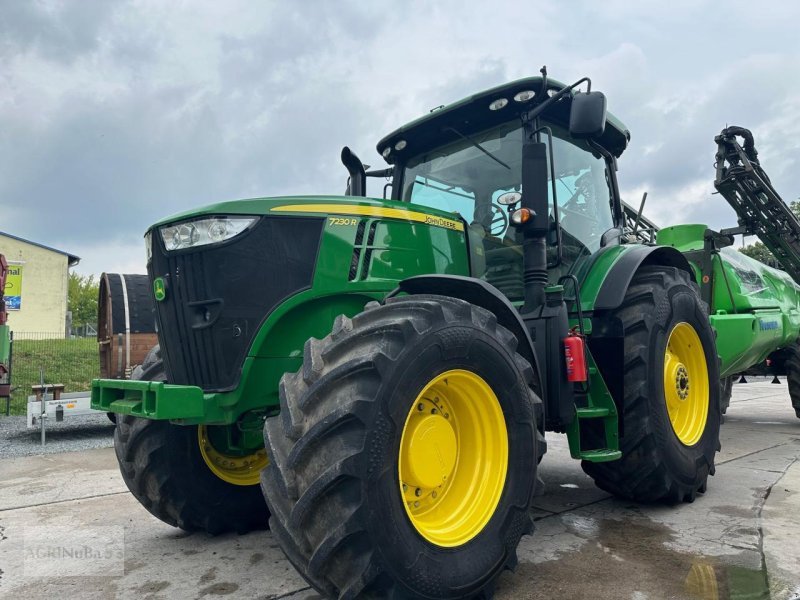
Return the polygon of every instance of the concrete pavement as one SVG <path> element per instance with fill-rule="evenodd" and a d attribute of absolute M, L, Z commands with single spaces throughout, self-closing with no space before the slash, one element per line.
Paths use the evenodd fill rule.
<path fill-rule="evenodd" d="M 521 540 L 518 571 L 501 576 L 496 598 L 628 598 L 632 600 L 671 598 L 768 598 L 782 600 L 800 597 L 800 423 L 790 405 L 786 386 L 760 381 L 734 387 L 733 399 L 722 432 L 722 450 L 717 459 L 717 475 L 710 480 L 708 492 L 693 503 L 676 507 L 644 506 L 617 500 L 598 490 L 569 456 L 564 436 L 548 434 L 549 451 L 541 465 L 547 492 L 535 502 L 536 534 Z M 182 532 L 158 521 L 140 506 L 127 491 L 119 475 L 112 449 L 0 460 L 0 598 L 202 598 L 211 597 L 312 599 L 317 597 L 285 559 L 269 532 L 213 537 Z M 35 552 L 50 536 L 56 547 L 60 540 L 88 540 L 87 548 L 100 546 L 99 538 L 105 540 L 104 555 L 84 563 L 88 571 L 64 577 L 66 565 L 82 564 L 70 555 L 61 562 Z"/>

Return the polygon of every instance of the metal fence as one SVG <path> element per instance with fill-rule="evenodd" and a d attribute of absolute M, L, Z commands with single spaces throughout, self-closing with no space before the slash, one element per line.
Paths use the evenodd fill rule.
<path fill-rule="evenodd" d="M 32 395 L 31 386 L 39 384 L 42 371 L 46 384 L 64 384 L 64 392 L 81 392 L 90 390 L 91 379 L 99 377 L 98 345 L 95 338 L 65 338 L 63 332 L 55 333 L 29 333 L 13 331 L 12 357 L 10 414 L 25 414 L 26 410 L 27 396 Z M 0 404 L 1 413 L 6 414 L 6 405 Z"/>

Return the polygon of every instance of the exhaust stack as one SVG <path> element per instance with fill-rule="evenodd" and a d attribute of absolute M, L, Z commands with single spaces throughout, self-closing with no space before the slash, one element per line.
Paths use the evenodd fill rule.
<path fill-rule="evenodd" d="M 351 196 L 366 196 L 366 172 L 363 164 L 357 156 L 346 146 L 342 148 L 341 157 L 342 162 L 347 169 L 349 174 L 349 182 L 345 194 Z"/>

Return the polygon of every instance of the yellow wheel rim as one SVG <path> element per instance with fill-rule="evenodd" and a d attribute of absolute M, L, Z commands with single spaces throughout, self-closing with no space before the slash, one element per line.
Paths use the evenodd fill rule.
<path fill-rule="evenodd" d="M 709 400 L 709 382 L 707 365 L 703 346 L 694 328 L 686 322 L 676 324 L 669 336 L 664 358 L 664 371 L 663 378 L 665 397 L 671 425 L 678 439 L 685 445 L 690 446 L 696 444 L 704 432 L 707 420 Z"/>
<path fill-rule="evenodd" d="M 464 544 L 480 533 L 495 512 L 504 488 L 508 459 L 508 435 L 503 412 L 496 395 L 481 377 L 469 371 L 457 369 L 445 372 L 431 380 L 417 396 L 407 416 L 401 440 L 399 455 L 399 483 L 405 509 L 414 527 L 428 541 L 441 547 L 454 547 Z"/>
<path fill-rule="evenodd" d="M 219 451 L 213 446 L 209 438 L 207 427 L 203 425 L 198 425 L 198 440 L 200 451 L 205 463 L 216 476 L 226 482 L 234 485 L 249 486 L 258 484 L 261 470 L 267 466 L 268 460 L 265 448 L 251 454 L 241 456 L 226 454 Z"/>

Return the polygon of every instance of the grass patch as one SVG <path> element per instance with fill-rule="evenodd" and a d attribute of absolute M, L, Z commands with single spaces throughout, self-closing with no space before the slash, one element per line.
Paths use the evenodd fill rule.
<path fill-rule="evenodd" d="M 13 346 L 12 387 L 17 388 L 11 398 L 11 414 L 26 414 L 27 397 L 31 394 L 31 386 L 40 384 L 40 369 L 44 369 L 45 382 L 49 384 L 65 384 L 64 392 L 77 392 L 88 391 L 91 386 L 91 380 L 100 376 L 98 346 L 96 338 L 77 338 L 73 339 L 16 339 Z M 3 412 L 5 407 L 1 405 Z"/>

